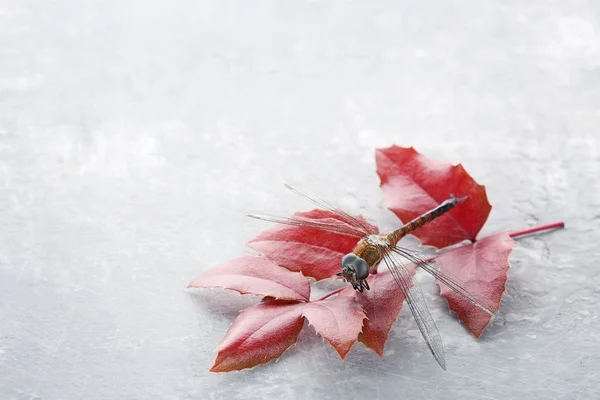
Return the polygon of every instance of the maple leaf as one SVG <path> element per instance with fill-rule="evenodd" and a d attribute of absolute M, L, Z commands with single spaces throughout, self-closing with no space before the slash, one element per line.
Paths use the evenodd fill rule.
<path fill-rule="evenodd" d="M 252 367 L 279 358 L 283 352 L 295 343 L 304 323 L 306 317 L 319 335 L 324 337 L 336 350 L 343 359 L 357 340 L 365 315 L 360 305 L 353 299 L 345 297 L 337 297 L 330 299 L 320 300 L 308 303 L 283 301 L 267 299 L 258 305 L 244 309 L 231 326 L 217 349 L 218 353 L 210 372 L 224 372 Z"/>
<path fill-rule="evenodd" d="M 283 225 L 275 225 L 259 234 L 256 238 L 249 241 L 246 245 L 263 254 L 278 264 L 292 271 L 301 271 L 303 275 L 312 277 L 319 280 L 333 277 L 340 269 L 341 258 L 353 250 L 359 239 L 355 237 L 306 227 Z M 319 209 L 315 209 L 307 212 L 298 212 L 293 215 L 305 218 L 322 221 L 336 220 L 343 226 L 351 227 L 333 212 Z M 367 225 L 372 232 L 378 232 L 377 226 L 370 224 L 361 216 L 356 216 Z"/>
<path fill-rule="evenodd" d="M 485 187 L 476 183 L 463 168 L 461 164 L 453 165 L 426 158 L 411 147 L 407 148 L 394 146 L 376 150 L 377 172 L 381 180 L 381 187 L 389 209 L 406 223 L 438 205 L 452 194 L 457 197 L 468 196 L 468 200 L 453 209 L 441 218 L 436 219 L 412 233 L 421 240 L 422 244 L 441 248 L 455 244 L 465 240 L 475 241 L 476 236 L 486 221 L 491 208 L 486 196 Z"/>
<path fill-rule="evenodd" d="M 501 298 L 504 292 L 507 279 L 507 271 L 510 266 L 508 258 L 516 244 L 506 231 L 485 237 L 472 244 L 459 247 L 435 257 L 435 263 L 443 270 L 451 270 L 453 275 L 462 281 L 466 289 L 475 296 L 486 301 L 496 309 L 500 307 Z M 440 294 L 444 296 L 448 302 L 449 307 L 475 336 L 479 338 L 491 320 L 491 316 L 480 309 L 449 288 L 440 281 L 436 280 L 440 288 Z"/>
<path fill-rule="evenodd" d="M 356 341 L 363 326 L 363 321 L 366 316 L 359 302 L 355 301 L 356 299 L 338 296 L 330 299 L 313 301 L 302 306 L 304 315 L 315 329 L 317 333 L 324 337 L 336 350 L 343 360 Z"/>
<path fill-rule="evenodd" d="M 402 308 L 405 298 L 393 277 L 387 270 L 374 275 L 372 275 L 367 279 L 372 290 L 361 293 L 355 290 L 350 286 L 345 288 L 340 292 L 340 296 L 346 296 L 354 298 L 362 307 L 367 318 L 364 323 L 363 328 L 358 340 L 381 356 L 383 357 L 384 345 L 388 338 L 390 330 L 397 319 L 398 315 Z M 411 273 L 410 279 L 415 276 L 415 265 L 411 264 L 406 266 Z"/>
<path fill-rule="evenodd" d="M 230 327 L 217 349 L 218 354 L 210 372 L 224 372 L 256 366 L 277 358 L 288 348 L 295 343 L 299 334 L 303 327 L 301 309 L 296 302 L 291 303 L 274 300 L 268 300 L 256 306 L 243 310 Z"/>
<path fill-rule="evenodd" d="M 227 263 L 212 268 L 204 272 L 188 285 L 188 288 L 219 287 L 237 291 L 242 294 L 250 294 L 267 296 L 282 300 L 291 300 L 308 301 L 310 296 L 310 283 L 301 273 L 294 273 L 277 265 L 265 257 L 247 255 L 232 260 Z"/>

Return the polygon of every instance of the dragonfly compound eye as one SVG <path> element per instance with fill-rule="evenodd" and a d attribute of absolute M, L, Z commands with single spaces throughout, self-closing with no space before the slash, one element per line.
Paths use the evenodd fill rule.
<path fill-rule="evenodd" d="M 349 253 L 342 258 L 342 268 L 343 274 L 345 278 L 351 281 L 362 280 L 367 278 L 369 274 L 369 267 L 365 260 L 357 256 L 353 253 Z"/>

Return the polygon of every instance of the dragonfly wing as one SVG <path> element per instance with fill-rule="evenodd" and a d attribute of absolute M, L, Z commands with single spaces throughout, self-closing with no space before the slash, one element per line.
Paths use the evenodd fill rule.
<path fill-rule="evenodd" d="M 258 214 L 248 214 L 249 217 L 261 220 L 283 224 L 302 227 L 307 227 L 349 236 L 360 238 L 365 236 L 363 232 L 355 227 L 336 220 L 323 221 L 315 219 L 306 218 L 298 216 L 286 217 L 282 217 Z"/>
<path fill-rule="evenodd" d="M 362 232 L 362 236 L 378 233 L 372 229 L 366 221 L 364 221 L 347 213 L 332 203 L 313 194 L 310 194 L 303 190 L 301 190 L 286 183 L 285 186 L 286 188 L 310 201 L 314 204 L 323 209 L 332 212 L 349 225 L 351 225 Z"/>
<path fill-rule="evenodd" d="M 416 279 L 410 279 L 411 275 L 397 254 L 393 252 L 389 252 L 384 256 L 383 260 L 403 294 L 416 321 L 417 325 L 434 357 L 442 369 L 446 370 L 445 359 L 445 353 L 442 340 L 438 329 L 429 311 L 422 292 L 420 285 Z"/>
<path fill-rule="evenodd" d="M 437 279 L 452 290 L 485 312 L 492 316 L 498 311 L 497 305 L 492 304 L 488 299 L 483 299 L 472 294 L 466 289 L 466 284 L 461 279 L 446 271 L 442 271 L 439 266 L 434 260 L 418 252 L 397 246 L 394 246 L 392 251 L 398 255 L 417 265 Z"/>

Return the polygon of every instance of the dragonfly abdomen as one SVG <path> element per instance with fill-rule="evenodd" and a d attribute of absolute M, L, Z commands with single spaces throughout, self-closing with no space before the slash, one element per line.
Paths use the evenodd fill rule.
<path fill-rule="evenodd" d="M 449 199 L 444 201 L 440 205 L 416 218 L 406 224 L 397 230 L 391 233 L 388 237 L 389 241 L 394 245 L 402 238 L 406 235 L 425 225 L 433 220 L 449 211 L 459 203 L 467 199 L 467 197 L 457 198 L 453 196 Z"/>

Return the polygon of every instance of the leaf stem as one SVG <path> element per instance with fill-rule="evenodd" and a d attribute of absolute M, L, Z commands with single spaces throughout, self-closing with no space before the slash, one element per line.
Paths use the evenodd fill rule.
<path fill-rule="evenodd" d="M 339 288 L 332 291 L 326 294 L 320 298 L 313 301 L 319 301 L 324 300 L 332 296 L 337 294 L 346 288 L 346 286 Z"/>
<path fill-rule="evenodd" d="M 556 222 L 526 229 L 515 231 L 508 234 L 512 238 L 547 230 L 559 228 L 563 228 L 565 225 L 563 221 Z"/>

